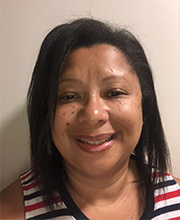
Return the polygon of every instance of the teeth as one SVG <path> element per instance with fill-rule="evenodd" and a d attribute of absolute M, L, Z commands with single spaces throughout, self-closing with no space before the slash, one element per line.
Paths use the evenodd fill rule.
<path fill-rule="evenodd" d="M 100 141 L 83 141 L 85 140 L 78 139 L 78 141 L 85 143 L 87 143 L 93 145 L 99 145 L 103 143 L 111 140 L 112 138 L 112 137 L 111 135 L 108 139 Z"/>

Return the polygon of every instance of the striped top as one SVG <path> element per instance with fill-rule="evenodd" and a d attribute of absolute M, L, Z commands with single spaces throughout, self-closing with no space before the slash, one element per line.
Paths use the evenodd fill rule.
<path fill-rule="evenodd" d="M 42 192 L 35 182 L 31 170 L 20 176 L 24 197 L 25 215 L 27 220 L 34 219 L 48 219 L 71 220 L 75 220 L 79 219 L 84 220 L 89 220 L 80 210 L 76 205 L 72 199 L 65 186 L 63 184 L 60 194 L 56 194 L 57 201 L 54 205 L 54 210 L 52 211 L 48 210 L 43 201 Z M 165 179 L 165 185 L 160 182 L 161 177 L 157 174 L 156 180 L 154 193 L 154 197 L 152 201 L 151 208 L 146 209 L 141 219 L 166 220 L 180 220 L 180 187 L 172 177 L 171 175 L 167 173 Z"/>

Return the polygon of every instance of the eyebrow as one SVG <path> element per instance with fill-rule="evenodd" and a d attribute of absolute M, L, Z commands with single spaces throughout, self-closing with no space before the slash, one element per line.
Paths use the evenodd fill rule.
<path fill-rule="evenodd" d="M 108 81 L 112 79 L 120 79 L 124 80 L 126 79 L 122 76 L 113 75 L 109 76 L 108 76 L 102 79 L 102 82 Z"/>
<path fill-rule="evenodd" d="M 82 84 L 83 83 L 80 79 L 72 78 L 65 78 L 67 79 L 63 79 L 59 81 L 59 85 L 64 82 L 73 82 Z M 112 75 L 110 76 L 108 76 L 102 79 L 102 82 L 104 82 L 108 81 L 112 79 L 120 79 L 124 80 L 126 79 L 122 76 Z"/>
<path fill-rule="evenodd" d="M 59 81 L 59 85 L 60 84 L 64 82 L 72 82 L 81 83 L 83 82 L 79 79 L 73 78 L 65 78 L 67 79 L 63 79 Z"/>

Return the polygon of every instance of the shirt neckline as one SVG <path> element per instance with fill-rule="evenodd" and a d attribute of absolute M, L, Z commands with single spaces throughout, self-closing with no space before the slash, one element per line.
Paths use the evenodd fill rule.
<path fill-rule="evenodd" d="M 62 191 L 61 189 L 60 195 L 67 208 L 71 215 L 77 219 L 77 220 L 81 219 L 82 220 L 90 220 L 90 219 L 86 217 L 83 213 L 78 207 L 75 203 L 68 191 L 63 181 L 62 187 Z M 147 220 L 152 218 L 152 215 L 154 207 L 154 196 L 152 195 L 149 200 L 145 207 L 145 209 L 140 219 L 141 220 L 145 219 Z"/>

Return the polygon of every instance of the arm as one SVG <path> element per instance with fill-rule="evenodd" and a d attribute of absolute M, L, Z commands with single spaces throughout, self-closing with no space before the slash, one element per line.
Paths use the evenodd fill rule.
<path fill-rule="evenodd" d="M 21 186 L 20 179 L 18 179 L 5 189 L 2 191 L 0 195 L 1 199 L 0 204 L 1 210 L 1 214 L 0 219 L 16 219 L 20 220 L 25 219 L 24 214 L 24 208 L 22 191 Z"/>

